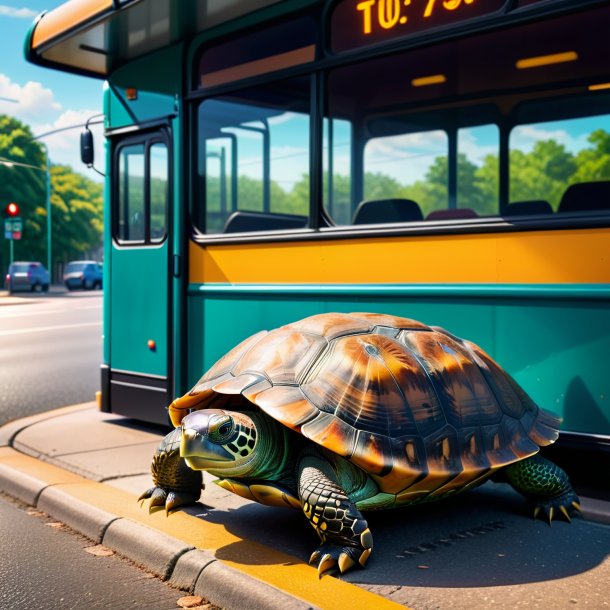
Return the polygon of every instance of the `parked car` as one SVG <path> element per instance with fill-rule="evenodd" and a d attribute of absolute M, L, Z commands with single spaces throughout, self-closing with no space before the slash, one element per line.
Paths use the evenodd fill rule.
<path fill-rule="evenodd" d="M 49 287 L 49 275 L 47 269 L 39 262 L 15 262 L 9 265 L 8 272 L 6 276 L 6 287 L 10 292 L 25 291 L 48 291 Z"/>
<path fill-rule="evenodd" d="M 97 288 L 102 289 L 102 265 L 95 261 L 86 261 L 73 261 L 68 263 L 64 269 L 63 280 L 68 290 L 73 290 L 79 288 L 89 290 Z"/>

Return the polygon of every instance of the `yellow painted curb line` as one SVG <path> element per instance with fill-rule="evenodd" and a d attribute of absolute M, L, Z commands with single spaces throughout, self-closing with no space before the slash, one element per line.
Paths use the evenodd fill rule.
<path fill-rule="evenodd" d="M 299 559 L 261 544 L 238 537 L 231 533 L 222 525 L 209 522 L 183 512 L 176 512 L 168 517 L 162 509 L 151 514 L 136 501 L 137 496 L 105 484 L 91 481 L 58 467 L 19 453 L 11 448 L 0 448 L 0 462 L 56 487 L 78 499 L 113 514 L 147 526 L 212 554 L 220 561 L 238 570 L 267 583 L 287 593 L 326 610 L 343 610 L 347 608 L 365 610 L 405 609 L 405 606 L 328 575 L 319 580 L 316 569 L 304 563 Z"/>

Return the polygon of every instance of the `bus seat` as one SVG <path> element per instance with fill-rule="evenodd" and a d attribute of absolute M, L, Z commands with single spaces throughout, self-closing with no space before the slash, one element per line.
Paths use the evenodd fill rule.
<path fill-rule="evenodd" d="M 423 216 L 419 205 L 413 200 L 396 198 L 390 199 L 367 200 L 360 202 L 353 216 L 352 224 L 356 225 L 363 224 L 396 223 L 399 222 L 418 221 L 422 220 Z"/>
<path fill-rule="evenodd" d="M 568 187 L 564 193 L 557 212 L 599 211 L 610 210 L 610 181 L 597 181 L 595 182 L 587 182 L 574 184 Z"/>
<path fill-rule="evenodd" d="M 297 229 L 306 227 L 307 223 L 307 217 L 300 215 L 252 212 L 248 211 L 236 211 L 231 214 L 224 225 L 223 233 L 229 233 L 259 231 L 289 229 Z"/>
<path fill-rule="evenodd" d="M 504 212 L 504 216 L 532 215 L 543 214 L 551 214 L 553 211 L 549 202 L 545 200 L 526 200 L 522 201 L 512 202 L 506 205 Z"/>
<path fill-rule="evenodd" d="M 451 209 L 435 210 L 429 213 L 426 218 L 428 220 L 443 220 L 462 219 L 475 218 L 479 216 L 475 210 L 468 208 L 455 208 Z"/>

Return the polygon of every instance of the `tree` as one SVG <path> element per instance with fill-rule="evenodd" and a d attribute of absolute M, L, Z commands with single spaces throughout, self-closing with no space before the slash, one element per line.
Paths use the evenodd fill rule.
<path fill-rule="evenodd" d="M 4 210 L 5 206 L 13 200 L 20 206 L 20 215 L 24 219 L 23 238 L 14 244 L 15 257 L 43 260 L 46 255 L 46 241 L 43 233 L 45 218 L 39 218 L 35 212 L 36 208 L 40 206 L 44 207 L 46 200 L 46 179 L 45 172 L 25 167 L 0 165 L 0 209 Z M 46 161 L 44 151 L 40 144 L 32 140 L 33 135 L 29 127 L 12 117 L 0 115 L 0 159 L 30 165 L 44 169 Z M 7 268 L 9 257 L 9 241 L 1 238 L 0 247 L 0 262 L 2 270 Z"/>
<path fill-rule="evenodd" d="M 102 185 L 98 184 L 79 174 L 74 173 L 69 166 L 58 165 L 51 167 L 52 197 L 51 195 L 52 213 L 53 258 L 64 262 L 82 257 L 90 250 L 100 245 L 103 228 L 103 195 Z M 37 210 L 42 215 L 46 215 L 46 210 Z"/>
<path fill-rule="evenodd" d="M 46 154 L 42 146 L 36 142 L 30 128 L 15 118 L 0 115 L 0 159 L 24 164 L 34 167 L 25 167 L 0 165 L 0 205 L 1 209 L 12 200 L 19 204 L 24 224 L 22 239 L 14 243 L 14 255 L 16 260 L 37 260 L 46 263 L 47 255 Z M 68 166 L 51 166 L 52 253 L 54 261 L 66 261 L 73 258 L 81 258 L 100 245 L 103 232 L 103 217 L 102 186 L 81 175 L 74 173 Z M 9 240 L 0 239 L 0 268 L 6 269 L 9 261 Z"/>

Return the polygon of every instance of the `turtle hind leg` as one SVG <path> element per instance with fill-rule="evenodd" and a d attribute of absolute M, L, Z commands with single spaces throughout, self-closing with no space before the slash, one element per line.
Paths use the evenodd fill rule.
<path fill-rule="evenodd" d="M 371 534 L 366 521 L 346 493 L 335 481 L 330 465 L 324 460 L 311 455 L 301 460 L 298 473 L 299 495 L 303 512 L 320 537 L 322 544 L 312 553 L 309 563 L 317 563 L 319 576 L 337 568 L 342 574 L 359 563 L 363 568 L 371 553 L 373 543 Z"/>
<path fill-rule="evenodd" d="M 543 516 L 551 524 L 553 518 L 562 515 L 565 520 L 570 521 L 570 515 L 581 511 L 579 499 L 572 487 L 567 474 L 555 464 L 539 455 L 534 456 L 512 464 L 505 468 L 505 473 L 508 481 L 514 489 L 523 495 L 534 504 L 534 517 Z"/>

